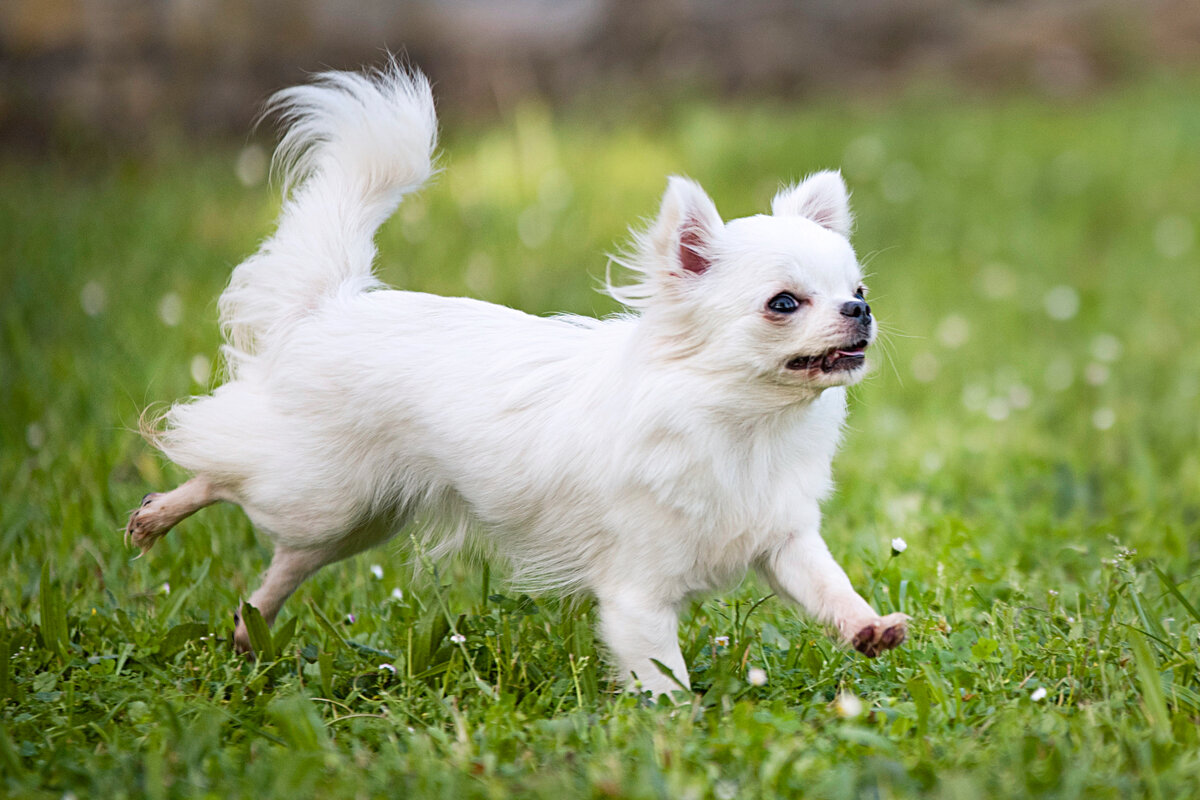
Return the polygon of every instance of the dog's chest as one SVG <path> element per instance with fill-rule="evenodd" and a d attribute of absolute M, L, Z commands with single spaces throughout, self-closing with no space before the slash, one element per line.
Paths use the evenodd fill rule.
<path fill-rule="evenodd" d="M 659 575 L 670 575 L 689 592 L 708 590 L 740 578 L 746 568 L 787 535 L 819 525 L 819 502 L 831 489 L 831 461 L 836 445 L 840 418 L 822 426 L 791 425 L 777 430 L 693 429 L 663 430 L 643 441 L 618 512 L 618 528 L 639 530 L 646 541 L 641 547 Z"/>

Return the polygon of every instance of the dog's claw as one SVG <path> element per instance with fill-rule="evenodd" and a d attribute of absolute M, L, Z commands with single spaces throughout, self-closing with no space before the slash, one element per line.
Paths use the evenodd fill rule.
<path fill-rule="evenodd" d="M 870 624 L 863 627 L 855 634 L 851 641 L 852 646 L 867 657 L 873 658 L 885 651 L 896 648 L 906 639 L 908 615 L 897 613 L 880 618 Z"/>

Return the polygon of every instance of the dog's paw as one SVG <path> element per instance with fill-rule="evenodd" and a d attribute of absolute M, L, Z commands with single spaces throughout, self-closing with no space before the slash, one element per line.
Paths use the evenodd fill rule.
<path fill-rule="evenodd" d="M 134 510 L 131 514 L 125 530 L 125 541 L 138 547 L 143 553 L 150 549 L 156 541 L 168 532 L 174 523 L 165 512 L 160 501 L 163 495 L 158 493 L 151 493 L 144 497 L 139 508 Z"/>
<path fill-rule="evenodd" d="M 868 657 L 874 658 L 887 650 L 894 649 L 906 639 L 908 616 L 902 613 L 894 613 L 887 616 L 879 618 L 860 628 L 852 637 L 850 643 L 854 648 Z"/>

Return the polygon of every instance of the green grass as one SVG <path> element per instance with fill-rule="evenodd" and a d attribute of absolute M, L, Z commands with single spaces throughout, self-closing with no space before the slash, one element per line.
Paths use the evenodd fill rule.
<path fill-rule="evenodd" d="M 1180 797 L 1200 795 L 1200 348 L 1198 82 L 1151 81 L 1066 107 L 1015 98 L 978 102 L 928 92 L 876 107 L 828 102 L 801 109 L 690 106 L 661 113 L 654 121 L 553 120 L 534 107 L 496 129 L 448 135 L 443 176 L 380 233 L 384 276 L 405 287 L 479 296 L 538 312 L 608 313 L 614 306 L 594 291 L 626 225 L 653 213 L 668 172 L 699 178 L 728 217 L 763 210 L 779 181 L 841 164 L 852 187 L 875 310 L 891 331 L 885 365 L 855 393 L 848 439 L 836 463 L 840 491 L 827 507 L 826 537 L 856 584 L 881 609 L 914 615 L 910 641 L 874 662 L 843 651 L 751 580 L 686 611 L 681 633 L 697 693 L 691 707 L 657 707 L 615 692 L 599 658 L 590 607 L 516 595 L 477 564 L 428 564 L 401 543 L 326 569 L 296 594 L 273 633 L 273 657 L 254 663 L 231 654 L 232 611 L 254 586 L 270 552 L 235 508 L 201 512 L 137 561 L 118 531 L 142 494 L 180 480 L 131 432 L 144 405 L 203 391 L 216 349 L 215 300 L 230 270 L 270 229 L 277 202 L 264 186 L 244 188 L 233 175 L 237 148 L 167 145 L 141 159 L 86 165 L 0 155 L 0 795 L 39 797 L 322 796 L 746 798 L 795 794 L 827 797 Z M 747 683 L 748 667 L 767 671 L 765 686 Z M 910 546 L 891 559 L 893 536 Z"/>

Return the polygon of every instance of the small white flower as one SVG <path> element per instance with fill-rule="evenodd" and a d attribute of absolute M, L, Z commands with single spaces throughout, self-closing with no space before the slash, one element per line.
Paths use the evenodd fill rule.
<path fill-rule="evenodd" d="M 1056 590 L 1050 589 L 1048 592 L 1049 596 L 1053 597 L 1057 597 L 1060 593 Z"/>
<path fill-rule="evenodd" d="M 1119 339 L 1109 334 L 1099 334 L 1093 340 L 1091 346 L 1091 350 L 1093 357 L 1102 362 L 1112 362 L 1117 360 L 1120 356 L 1123 348 Z"/>
<path fill-rule="evenodd" d="M 1092 423 L 1094 428 L 1101 431 L 1111 429 L 1114 425 L 1116 421 L 1116 414 L 1111 408 L 1103 407 L 1096 410 L 1092 416 Z"/>
<path fill-rule="evenodd" d="M 837 697 L 835 701 L 835 707 L 837 712 L 841 717 L 850 719 L 855 718 L 861 715 L 863 710 L 863 704 L 860 698 L 853 694 L 848 692 L 841 692 Z"/>
<path fill-rule="evenodd" d="M 388 671 L 395 674 L 397 670 L 393 664 L 387 663 L 383 663 L 379 665 L 379 669 Z"/>
<path fill-rule="evenodd" d="M 737 782 L 733 780 L 717 780 L 713 786 L 713 795 L 719 800 L 734 800 L 738 797 L 739 791 L 739 787 Z"/>
<path fill-rule="evenodd" d="M 1075 317 L 1080 308 L 1081 302 L 1080 296 L 1077 290 L 1070 286 L 1061 285 L 1053 288 L 1046 293 L 1043 299 L 1043 305 L 1048 316 L 1057 321 L 1065 321 Z"/>
<path fill-rule="evenodd" d="M 893 554 L 897 555 L 904 552 L 907 548 L 907 543 L 903 538 L 897 537 L 891 541 L 891 546 Z"/>
<path fill-rule="evenodd" d="M 957 314 L 952 314 L 944 319 L 939 325 L 937 331 L 938 338 L 945 347 L 955 349 L 965 344 L 969 337 L 969 324 L 966 318 Z"/>
<path fill-rule="evenodd" d="M 169 582 L 164 582 L 160 588 L 160 592 L 164 594 L 170 594 L 171 588 Z"/>
<path fill-rule="evenodd" d="M 30 448 L 35 450 L 40 449 L 45 442 L 46 438 L 45 432 L 40 424 L 35 422 L 28 425 L 26 431 L 26 441 Z"/>
<path fill-rule="evenodd" d="M 1043 700 L 1047 695 L 1047 690 L 1043 687 L 1039 687 L 1030 694 L 1030 699 L 1035 702 Z"/>
<path fill-rule="evenodd" d="M 352 613 L 347 614 L 345 619 L 346 623 L 351 624 L 355 623 L 357 621 L 357 617 Z"/>
<path fill-rule="evenodd" d="M 234 172 L 238 180 L 243 186 L 250 187 L 257 185 L 266 177 L 269 166 L 269 157 L 263 147 L 255 143 L 242 149 L 235 162 Z"/>
<path fill-rule="evenodd" d="M 464 635 L 457 633 L 450 635 L 450 641 L 456 644 L 460 644 L 465 643 L 466 639 Z"/>
<path fill-rule="evenodd" d="M 174 327 L 178 325 L 182 319 L 184 307 L 181 297 L 176 292 L 169 292 L 161 298 L 158 307 L 158 313 L 161 320 L 167 327 Z"/>
<path fill-rule="evenodd" d="M 383 579 L 384 573 L 382 566 L 378 564 L 374 564 L 370 566 L 370 571 L 373 576 L 377 579 Z"/>
<path fill-rule="evenodd" d="M 914 357 L 911 363 L 911 368 L 914 378 L 921 383 L 929 383 L 936 379 L 940 366 L 936 356 L 932 353 L 927 351 L 920 353 Z"/>
<path fill-rule="evenodd" d="M 85 284 L 80 293 L 80 303 L 86 315 L 94 317 L 102 313 L 106 305 L 106 293 L 104 287 L 98 282 L 93 280 Z"/>
<path fill-rule="evenodd" d="M 189 364 L 189 373 L 195 383 L 203 386 L 207 385 L 211 377 L 212 368 L 210 358 L 205 355 L 197 354 L 191 360 Z"/>
<path fill-rule="evenodd" d="M 748 670 L 747 677 L 748 682 L 754 686 L 764 686 L 768 681 L 768 677 L 766 671 L 757 667 L 753 667 Z"/>
<path fill-rule="evenodd" d="M 403 591 L 398 587 L 397 587 L 392 590 L 391 595 L 392 599 L 398 601 L 402 601 L 404 597 Z"/>
<path fill-rule="evenodd" d="M 989 400 L 984 409 L 987 416 L 994 421 L 1002 421 L 1008 418 L 1010 414 L 1010 406 L 1004 397 L 996 397 Z"/>
<path fill-rule="evenodd" d="M 716 636 L 713 641 L 715 645 L 721 647 L 728 646 L 730 640 L 728 636 Z"/>
<path fill-rule="evenodd" d="M 1087 383 L 1093 386 L 1101 386 L 1108 382 L 1111 376 L 1111 370 L 1109 366 L 1105 364 L 1097 362 L 1091 362 L 1084 368 L 1084 377 Z"/>
<path fill-rule="evenodd" d="M 1008 401 L 1011 408 L 1022 409 L 1028 408 L 1032 404 L 1033 396 L 1031 389 L 1023 384 L 1016 383 L 1009 387 L 1008 394 Z"/>

